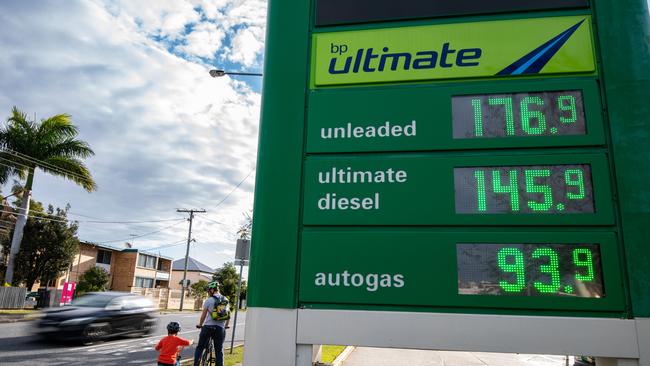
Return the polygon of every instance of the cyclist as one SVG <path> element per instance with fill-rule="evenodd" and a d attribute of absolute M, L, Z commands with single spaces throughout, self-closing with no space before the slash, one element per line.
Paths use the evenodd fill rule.
<path fill-rule="evenodd" d="M 226 334 L 225 329 L 228 328 L 230 313 L 228 307 L 228 299 L 218 292 L 219 285 L 216 280 L 207 284 L 209 297 L 203 304 L 203 308 L 197 328 L 201 329 L 198 343 L 195 351 L 194 366 L 199 366 L 201 355 L 211 339 L 214 345 L 216 359 L 214 366 L 223 366 L 223 345 Z"/>
<path fill-rule="evenodd" d="M 161 339 L 155 347 L 160 353 L 158 359 L 158 366 L 175 366 L 180 365 L 180 359 L 179 354 L 182 347 L 191 345 L 194 340 L 187 340 L 177 336 L 180 331 L 180 324 L 177 322 L 170 322 L 167 326 L 168 336 Z"/>

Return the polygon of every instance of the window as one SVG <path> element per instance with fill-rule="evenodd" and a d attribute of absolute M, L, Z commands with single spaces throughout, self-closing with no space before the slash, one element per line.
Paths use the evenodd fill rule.
<path fill-rule="evenodd" d="M 135 287 L 152 288 L 153 288 L 154 283 L 154 279 L 152 278 L 135 277 Z"/>
<path fill-rule="evenodd" d="M 139 254 L 138 259 L 138 266 L 141 267 L 149 268 L 154 269 L 156 268 L 156 257 L 142 254 Z"/>
<path fill-rule="evenodd" d="M 106 264 L 110 264 L 111 262 L 111 257 L 112 253 L 109 251 L 102 250 L 98 250 L 97 259 L 96 263 Z"/>

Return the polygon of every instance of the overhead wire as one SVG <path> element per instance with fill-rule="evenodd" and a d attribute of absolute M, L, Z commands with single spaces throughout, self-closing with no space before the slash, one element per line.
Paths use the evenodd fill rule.
<path fill-rule="evenodd" d="M 51 170 L 57 171 L 57 172 L 76 177 L 82 180 L 90 182 L 91 180 L 89 178 L 63 168 L 59 167 L 47 162 L 19 152 L 9 149 L 4 148 L 0 150 L 9 154 L 41 166 Z"/>
<path fill-rule="evenodd" d="M 163 231 L 176 226 L 186 220 L 184 218 L 183 220 L 169 226 L 162 228 L 162 229 L 150 232 L 144 234 L 131 236 L 127 238 L 118 239 L 105 241 L 96 242 L 97 244 L 101 244 L 108 243 L 125 241 L 146 236 L 155 234 Z"/>
<path fill-rule="evenodd" d="M 218 207 L 230 197 L 248 178 L 255 170 L 255 168 L 254 168 L 249 171 L 249 172 L 231 191 L 214 206 L 214 209 Z M 225 225 L 225 224 L 209 218 L 204 215 L 200 217 L 218 224 Z"/>
<path fill-rule="evenodd" d="M 98 223 L 107 223 L 128 224 L 151 223 L 164 222 L 168 222 L 180 220 L 186 220 L 183 218 L 166 219 L 152 220 L 137 220 L 129 221 L 131 220 L 123 221 L 116 221 L 103 219 L 91 216 L 70 212 L 67 213 L 70 215 L 84 217 L 94 219 L 96 220 L 75 220 L 79 222 Z"/>
<path fill-rule="evenodd" d="M 253 168 L 226 196 L 214 206 L 214 208 L 219 207 L 224 201 L 230 197 L 230 195 L 238 189 L 244 181 L 248 179 L 248 178 L 255 170 L 255 168 Z"/>

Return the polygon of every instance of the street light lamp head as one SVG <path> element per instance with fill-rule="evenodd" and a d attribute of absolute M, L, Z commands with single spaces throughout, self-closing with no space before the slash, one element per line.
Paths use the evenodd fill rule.
<path fill-rule="evenodd" d="M 223 70 L 217 69 L 213 69 L 209 71 L 210 76 L 215 77 L 221 77 L 225 75 L 227 73 Z"/>

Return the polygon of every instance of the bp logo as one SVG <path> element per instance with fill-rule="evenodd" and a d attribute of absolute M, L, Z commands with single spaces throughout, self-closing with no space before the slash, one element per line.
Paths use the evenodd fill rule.
<path fill-rule="evenodd" d="M 589 17 L 556 17 L 548 18 L 445 25 L 438 25 L 318 34 L 314 36 L 314 54 L 312 60 L 312 86 L 437 79 L 564 73 L 590 73 L 595 71 L 590 22 Z"/>

